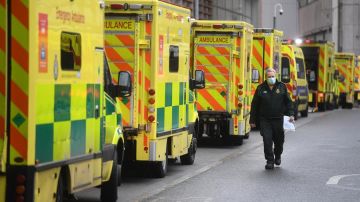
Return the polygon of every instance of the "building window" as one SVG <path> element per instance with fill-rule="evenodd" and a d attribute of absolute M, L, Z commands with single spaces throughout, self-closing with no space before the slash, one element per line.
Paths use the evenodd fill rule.
<path fill-rule="evenodd" d="M 63 32 L 61 34 L 61 68 L 62 70 L 73 71 L 80 71 L 81 67 L 81 35 L 77 33 Z"/>

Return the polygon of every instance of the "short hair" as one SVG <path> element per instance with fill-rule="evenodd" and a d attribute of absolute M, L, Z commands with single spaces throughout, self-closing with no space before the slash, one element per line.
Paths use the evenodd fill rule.
<path fill-rule="evenodd" d="M 266 71 L 266 77 L 269 72 L 274 72 L 276 75 L 276 70 L 272 68 L 267 68 Z"/>

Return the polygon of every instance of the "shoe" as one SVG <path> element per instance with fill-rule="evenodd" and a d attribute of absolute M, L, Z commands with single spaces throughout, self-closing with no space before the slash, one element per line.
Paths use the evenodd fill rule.
<path fill-rule="evenodd" d="M 279 166 L 281 163 L 281 158 L 276 158 L 275 161 L 275 165 Z"/>
<path fill-rule="evenodd" d="M 266 166 L 265 164 L 265 169 L 268 170 L 274 169 L 274 163 L 271 162 L 267 162 Z"/>

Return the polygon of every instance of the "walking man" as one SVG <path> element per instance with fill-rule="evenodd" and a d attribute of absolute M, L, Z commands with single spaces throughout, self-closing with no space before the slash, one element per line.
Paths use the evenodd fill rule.
<path fill-rule="evenodd" d="M 265 81 L 257 87 L 251 106 L 250 123 L 252 128 L 256 127 L 256 123 L 260 123 L 260 133 L 263 137 L 264 151 L 266 161 L 265 169 L 274 169 L 274 163 L 279 166 L 281 163 L 281 155 L 283 151 L 284 138 L 283 121 L 283 116 L 286 115 L 290 116 L 290 121 L 294 122 L 294 114 L 293 105 L 285 84 L 276 80 L 276 71 L 272 68 L 268 68 L 266 71 L 266 81 Z M 273 142 L 274 144 L 274 151 L 273 148 Z"/>

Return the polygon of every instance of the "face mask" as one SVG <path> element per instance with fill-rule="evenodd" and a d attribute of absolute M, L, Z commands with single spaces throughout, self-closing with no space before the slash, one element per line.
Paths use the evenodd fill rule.
<path fill-rule="evenodd" d="M 276 81 L 276 78 L 267 78 L 267 81 L 269 85 L 274 85 Z"/>

